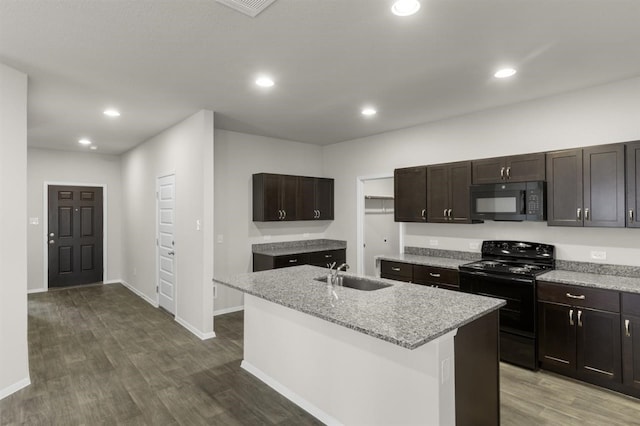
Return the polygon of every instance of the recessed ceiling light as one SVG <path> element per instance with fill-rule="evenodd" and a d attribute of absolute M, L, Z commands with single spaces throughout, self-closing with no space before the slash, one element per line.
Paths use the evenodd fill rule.
<path fill-rule="evenodd" d="M 415 14 L 420 8 L 420 2 L 417 0 L 398 0 L 392 5 L 391 9 L 392 13 L 398 16 L 409 16 Z"/>
<path fill-rule="evenodd" d="M 112 117 L 118 117 L 121 115 L 119 111 L 114 109 L 107 109 L 103 112 L 105 116 Z"/>
<path fill-rule="evenodd" d="M 97 150 L 98 149 L 97 146 L 90 146 L 90 149 L 93 150 Z"/>
<path fill-rule="evenodd" d="M 78 141 L 79 144 L 84 145 L 91 145 L 92 142 L 88 139 L 84 138 Z"/>
<path fill-rule="evenodd" d="M 371 107 L 366 107 L 361 110 L 361 114 L 368 117 L 372 116 L 377 114 L 377 110 Z"/>
<path fill-rule="evenodd" d="M 264 76 L 260 76 L 255 80 L 255 84 L 261 87 L 265 87 L 265 88 L 274 86 L 274 81 L 270 77 Z"/>
<path fill-rule="evenodd" d="M 512 76 L 516 74 L 517 72 L 518 71 L 512 68 L 504 68 L 495 72 L 494 77 L 499 78 L 507 78 Z"/>

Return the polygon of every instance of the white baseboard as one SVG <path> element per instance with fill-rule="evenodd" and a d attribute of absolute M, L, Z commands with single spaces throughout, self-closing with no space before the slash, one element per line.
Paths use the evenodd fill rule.
<path fill-rule="evenodd" d="M 216 316 L 226 314 L 240 311 L 244 310 L 244 306 L 242 305 L 240 306 L 239 306 L 228 308 L 218 310 L 214 310 L 213 315 Z"/>
<path fill-rule="evenodd" d="M 3 389 L 0 389 L 0 400 L 1 400 L 10 395 L 25 387 L 29 386 L 31 384 L 30 379 L 31 378 L 27 377 L 14 384 Z"/>
<path fill-rule="evenodd" d="M 139 290 L 132 286 L 130 284 L 123 280 L 121 280 L 117 281 L 135 294 L 143 299 L 153 306 L 157 308 L 159 306 L 157 302 L 146 295 Z"/>
<path fill-rule="evenodd" d="M 241 361 L 241 368 L 253 375 L 273 389 L 303 409 L 326 425 L 341 425 L 342 423 L 312 403 L 268 375 L 245 360 Z"/>
<path fill-rule="evenodd" d="M 123 280 L 106 280 L 108 281 L 103 281 L 104 286 L 105 285 L 112 284 L 119 284 L 123 283 Z"/>
<path fill-rule="evenodd" d="M 205 333 L 202 332 L 192 325 L 185 320 L 175 315 L 175 321 L 202 340 L 205 340 L 216 337 L 215 332 Z"/>
<path fill-rule="evenodd" d="M 39 293 L 47 292 L 48 290 L 48 288 L 46 288 L 42 287 L 44 288 L 28 289 L 28 294 L 32 294 Z"/>

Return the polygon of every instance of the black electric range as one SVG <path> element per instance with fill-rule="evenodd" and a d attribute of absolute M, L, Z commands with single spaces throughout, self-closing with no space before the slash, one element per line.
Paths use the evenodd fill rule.
<path fill-rule="evenodd" d="M 482 242 L 482 260 L 465 264 L 460 266 L 460 289 L 465 292 L 503 299 L 508 303 L 500 311 L 500 347 L 501 360 L 534 370 L 538 368 L 537 354 L 536 305 L 536 275 L 555 269 L 555 247 L 549 244 L 505 240 L 495 241 Z"/>

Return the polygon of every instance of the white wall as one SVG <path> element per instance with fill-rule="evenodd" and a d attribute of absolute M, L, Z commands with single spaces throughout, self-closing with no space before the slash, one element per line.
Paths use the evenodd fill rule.
<path fill-rule="evenodd" d="M 252 222 L 252 174 L 263 172 L 322 177 L 322 147 L 314 145 L 215 129 L 215 232 L 216 238 L 215 277 L 223 280 L 238 273 L 250 272 L 252 268 L 251 244 L 259 243 L 324 238 L 326 229 L 332 222 L 322 221 L 277 222 Z M 216 314 L 231 311 L 241 306 L 243 302 L 241 293 L 223 286 L 218 286 L 215 307 Z M 343 212 L 336 208 L 336 216 L 342 216 Z"/>
<path fill-rule="evenodd" d="M 341 213 L 327 231 L 327 237 L 346 238 L 350 247 L 355 247 L 356 235 L 356 177 L 391 172 L 394 168 L 454 161 L 628 141 L 640 139 L 640 128 L 637 117 L 640 106 L 640 77 L 611 84 L 423 125 L 328 146 L 323 149 L 325 174 L 336 179 L 336 210 Z M 498 238 L 526 239 L 557 244 L 558 259 L 589 261 L 589 251 L 594 248 L 606 248 L 608 257 L 605 263 L 640 265 L 640 250 L 636 242 L 640 235 L 637 230 L 550 227 L 537 223 L 487 223 L 479 225 L 412 224 L 406 226 L 405 245 L 429 247 L 430 239 L 438 239 L 440 248 L 469 251 L 469 241 Z M 347 262 L 355 262 L 356 251 L 350 249 Z"/>
<path fill-rule="evenodd" d="M 121 214 L 122 207 L 120 156 L 100 154 L 92 152 L 73 152 L 37 149 L 29 148 L 28 153 L 27 169 L 28 179 L 28 218 L 38 218 L 38 225 L 28 224 L 28 288 L 30 292 L 46 290 L 47 286 L 45 251 L 46 247 L 44 236 L 47 231 L 47 218 L 44 199 L 44 183 L 55 184 L 59 183 L 90 186 L 97 185 L 105 185 L 104 192 L 106 197 L 105 220 L 107 231 L 105 235 L 105 250 L 106 260 L 104 282 L 119 281 L 122 277 L 122 247 Z"/>
<path fill-rule="evenodd" d="M 27 76 L 0 63 L 0 199 L 2 203 L 0 210 L 0 234 L 3 240 L 0 250 L 0 268 L 2 272 L 0 284 L 0 399 L 30 384 L 29 371 L 27 329 L 27 228 L 26 224 L 27 210 Z"/>
<path fill-rule="evenodd" d="M 175 318 L 180 323 L 201 338 L 213 337 L 213 287 L 211 281 L 213 277 L 213 186 L 214 151 L 213 112 L 203 110 L 166 130 L 135 148 L 122 156 L 122 170 L 123 278 L 128 286 L 150 302 L 157 303 L 156 282 L 156 179 L 165 174 L 176 173 L 176 197 L 175 212 L 176 216 L 175 237 L 176 267 L 177 274 Z M 201 230 L 196 229 L 196 220 L 201 222 Z"/>

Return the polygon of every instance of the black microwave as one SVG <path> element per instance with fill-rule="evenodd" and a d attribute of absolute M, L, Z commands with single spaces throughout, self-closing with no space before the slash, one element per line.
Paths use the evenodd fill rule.
<path fill-rule="evenodd" d="M 546 221 L 546 183 L 542 181 L 529 182 L 471 185 L 470 190 L 471 218 L 475 220 L 520 221 Z"/>

